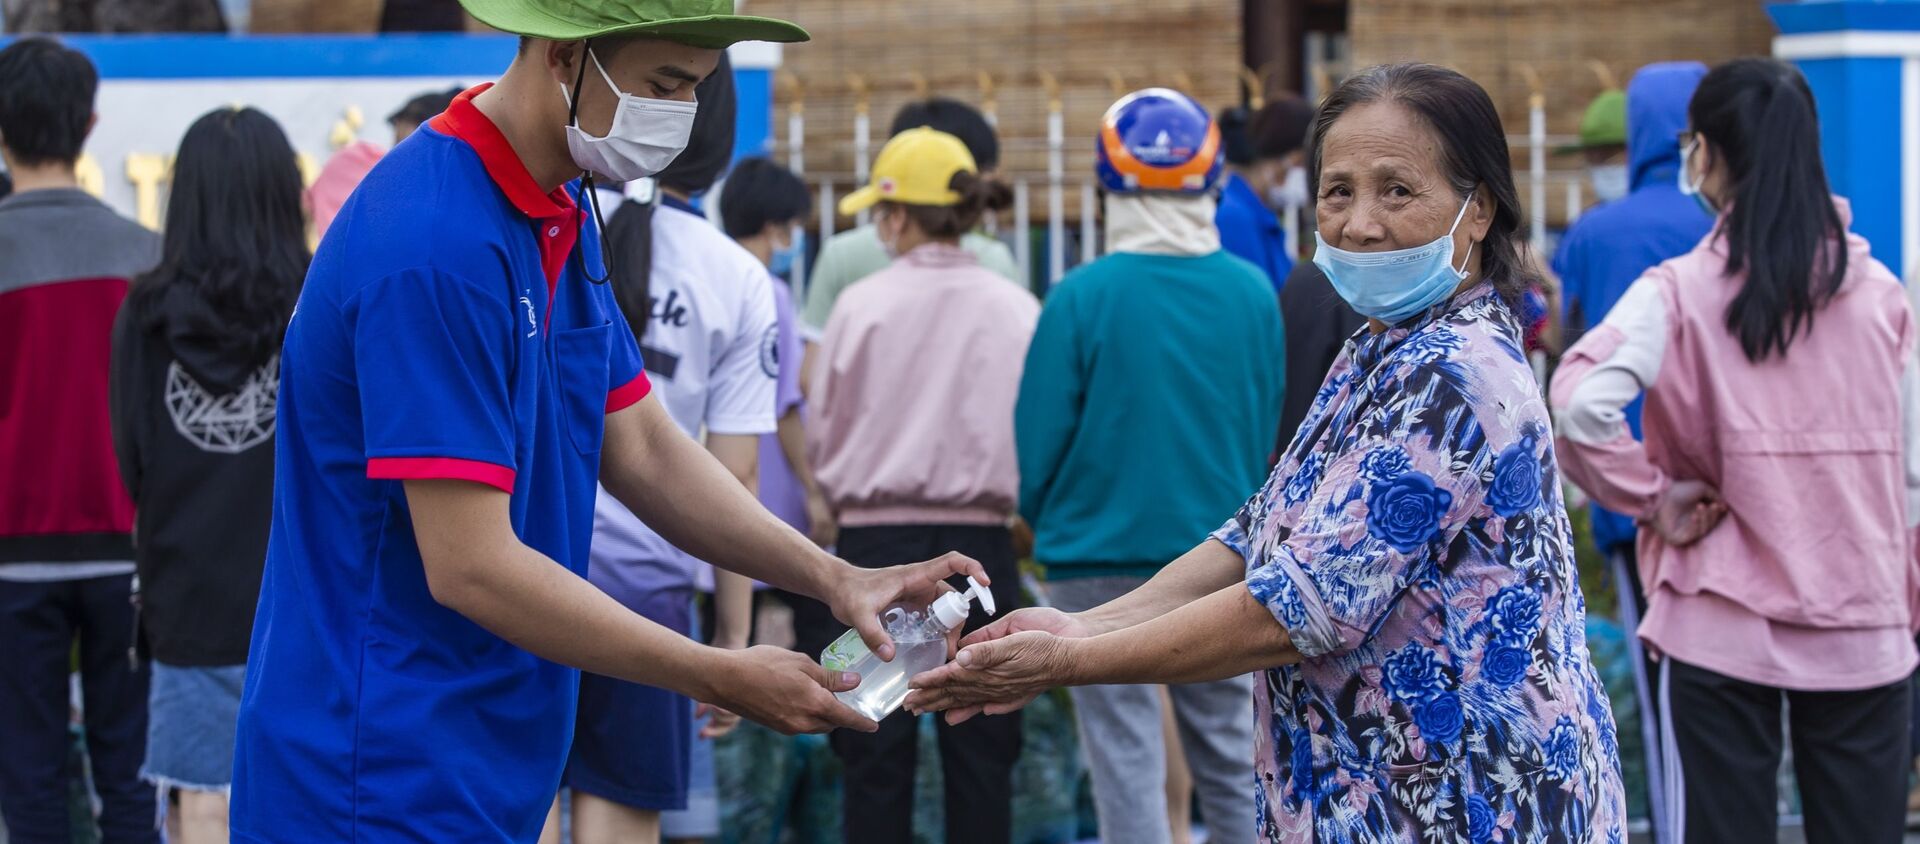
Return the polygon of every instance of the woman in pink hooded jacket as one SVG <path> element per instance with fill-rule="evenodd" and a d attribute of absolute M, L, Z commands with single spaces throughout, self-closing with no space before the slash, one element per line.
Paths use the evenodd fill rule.
<path fill-rule="evenodd" d="M 1565 473 L 1605 507 L 1640 518 L 1639 561 L 1650 604 L 1638 634 L 1662 658 L 1663 750 L 1667 760 L 1669 823 L 1685 843 L 1773 841 L 1784 699 L 1810 842 L 1897 842 L 1902 836 L 1908 756 L 1908 677 L 1915 667 L 1912 527 L 1916 515 L 1914 323 L 1904 289 L 1849 227 L 1849 207 L 1828 194 L 1813 98 L 1801 73 L 1778 60 L 1742 59 L 1718 67 L 1703 79 L 1689 106 L 1690 130 L 1682 136 L 1681 187 L 1719 216 L 1714 229 L 1692 252 L 1659 265 L 1633 284 L 1602 325 L 1571 349 L 1551 388 Z M 1645 445 L 1632 438 L 1621 412 L 1645 392 Z"/>

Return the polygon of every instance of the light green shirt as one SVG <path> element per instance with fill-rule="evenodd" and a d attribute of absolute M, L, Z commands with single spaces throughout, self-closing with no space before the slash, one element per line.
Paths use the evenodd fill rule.
<path fill-rule="evenodd" d="M 824 330 L 838 297 L 848 286 L 888 266 L 891 262 L 872 225 L 865 225 L 834 236 L 821 247 L 814 266 L 807 269 L 805 301 L 800 320 L 802 333 L 810 342 L 817 342 Z M 975 232 L 969 232 L 961 239 L 961 246 L 975 257 L 982 266 L 1012 281 L 1019 282 L 1019 271 L 1010 250 L 997 239 Z"/>

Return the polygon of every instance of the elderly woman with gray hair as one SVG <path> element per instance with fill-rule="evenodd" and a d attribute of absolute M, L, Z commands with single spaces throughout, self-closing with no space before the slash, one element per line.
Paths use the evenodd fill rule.
<path fill-rule="evenodd" d="M 1521 218 L 1502 127 L 1486 91 L 1456 72 L 1421 63 L 1364 70 L 1335 89 L 1316 114 L 1310 163 L 1317 217 L 1315 262 L 1368 323 L 1333 366 L 1297 436 L 1264 487 L 1207 540 L 1132 593 L 1080 614 L 1026 608 L 969 637 L 954 662 L 916 677 L 908 705 L 956 719 L 1015 710 L 1051 686 L 1104 683 L 1188 683 L 1259 671 L 1255 691 L 1258 829 L 1267 842 L 1618 842 L 1624 839 L 1625 808 L 1613 717 L 1584 640 L 1584 614 L 1547 407 L 1523 354 L 1514 303 L 1533 275 L 1522 255 Z"/>

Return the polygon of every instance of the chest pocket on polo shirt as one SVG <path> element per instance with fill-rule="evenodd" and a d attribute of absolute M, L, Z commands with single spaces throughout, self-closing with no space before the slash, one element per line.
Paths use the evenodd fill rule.
<path fill-rule="evenodd" d="M 558 382 L 561 419 L 574 446 L 583 454 L 597 453 L 602 449 L 609 382 L 611 322 L 597 326 L 558 331 L 552 336 L 553 370 Z"/>

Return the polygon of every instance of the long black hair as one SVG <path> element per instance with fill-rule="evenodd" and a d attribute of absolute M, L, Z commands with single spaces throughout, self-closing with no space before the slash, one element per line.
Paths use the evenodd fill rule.
<path fill-rule="evenodd" d="M 1719 229 L 1727 241 L 1726 273 L 1733 277 L 1745 272 L 1745 281 L 1726 309 L 1725 324 L 1738 338 L 1749 361 L 1757 363 L 1778 352 L 1782 357 L 1801 330 L 1812 331 L 1814 313 L 1835 295 L 1847 274 L 1845 229 L 1832 198 L 1822 162 L 1816 105 L 1803 75 L 1791 65 L 1772 59 L 1746 58 L 1722 64 L 1704 76 L 1688 107 L 1690 126 L 1724 165 L 1727 209 Z"/>
<path fill-rule="evenodd" d="M 1308 169 L 1312 192 L 1317 195 L 1322 161 L 1322 144 L 1330 127 L 1353 107 L 1374 102 L 1394 102 L 1410 110 L 1424 122 L 1440 143 L 1440 157 L 1449 183 L 1463 200 L 1476 191 L 1494 201 L 1494 216 L 1481 247 L 1483 276 L 1513 305 L 1530 285 L 1540 282 L 1537 271 L 1523 257 L 1526 244 L 1520 233 L 1522 218 L 1504 127 L 1489 95 L 1479 84 L 1456 71 L 1423 62 L 1372 66 L 1345 80 L 1321 104 L 1313 122 Z"/>
<path fill-rule="evenodd" d="M 220 320 L 222 332 L 251 368 L 263 365 L 277 352 L 305 276 L 310 257 L 301 198 L 302 182 L 294 151 L 277 121 L 254 108 L 221 108 L 200 117 L 183 136 L 174 164 L 159 265 L 135 282 L 132 305 L 150 320 L 161 317 L 154 305 L 175 289 L 196 294 Z"/>
<path fill-rule="evenodd" d="M 724 51 L 714 72 L 695 87 L 698 108 L 685 150 L 654 178 L 659 189 L 670 189 L 690 195 L 709 189 L 727 167 L 733 151 L 737 107 L 731 64 Z M 616 299 L 636 338 L 644 336 L 651 317 L 652 222 L 658 195 L 651 202 L 625 201 L 606 222 L 604 252 L 612 259 L 608 267 Z"/>

